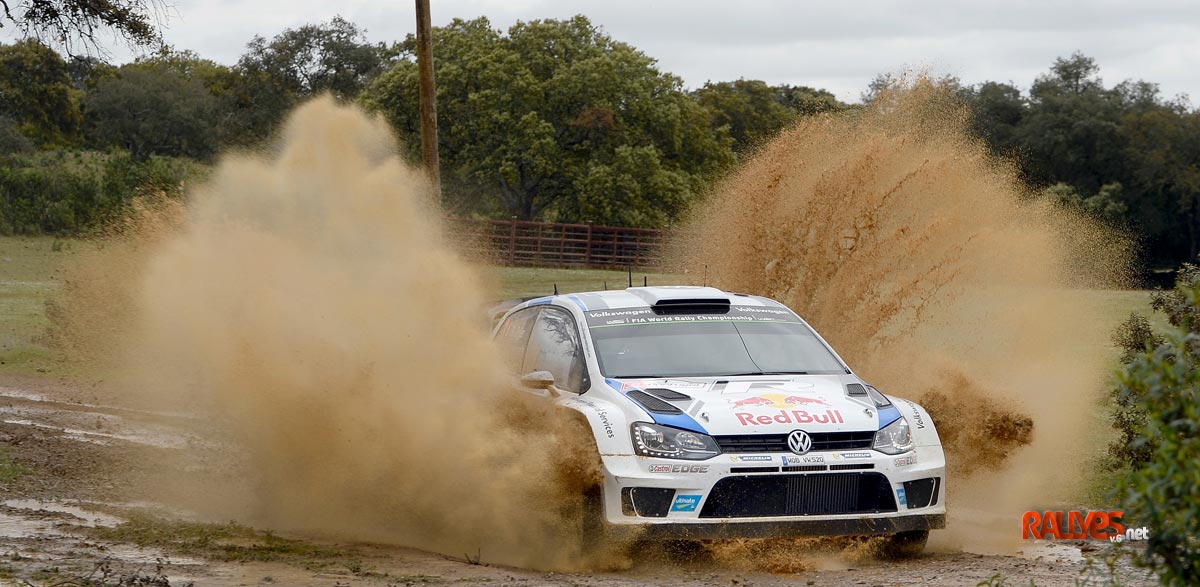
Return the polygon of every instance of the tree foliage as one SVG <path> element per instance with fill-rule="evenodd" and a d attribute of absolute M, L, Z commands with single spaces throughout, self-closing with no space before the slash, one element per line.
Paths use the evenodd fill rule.
<path fill-rule="evenodd" d="M 659 71 L 654 60 L 630 46 L 614 40 L 581 15 L 568 20 L 546 20 L 518 23 L 505 32 L 494 29 L 487 19 L 459 20 L 433 31 L 439 124 L 439 145 L 447 190 L 453 194 L 482 194 L 487 201 L 471 203 L 470 211 L 495 211 L 525 219 L 587 220 L 602 224 L 661 227 L 674 219 L 703 191 L 708 182 L 732 163 L 731 141 L 726 132 L 710 129 L 707 111 L 683 91 L 681 79 Z M 410 36 L 401 46 L 400 60 L 364 92 L 364 103 L 384 114 L 405 136 L 419 137 L 415 39 Z"/>
<path fill-rule="evenodd" d="M 85 102 L 88 113 L 89 137 L 94 145 L 103 148 L 115 146 L 127 149 L 136 160 L 145 160 L 152 155 L 185 156 L 202 159 L 210 158 L 217 150 L 217 100 L 198 77 L 189 78 L 167 63 L 151 61 L 124 66 L 113 76 L 100 80 Z"/>
<path fill-rule="evenodd" d="M 1134 79 L 1105 87 L 1097 62 L 1079 53 L 1055 61 L 1047 73 L 1038 77 L 1026 95 L 1013 84 L 989 82 L 961 89 L 960 96 L 974 110 L 973 127 L 997 155 L 1014 158 L 1027 180 L 1036 186 L 1067 185 L 1081 195 L 1080 206 L 1109 223 L 1125 226 L 1138 236 L 1147 264 L 1172 267 L 1200 255 L 1200 114 L 1181 99 L 1163 99 L 1156 84 Z"/>
<path fill-rule="evenodd" d="M 778 132 L 796 122 L 800 116 L 840 110 L 846 108 L 829 92 L 801 86 L 771 86 L 760 80 L 741 79 L 731 82 L 707 83 L 693 93 L 698 102 L 709 111 L 714 128 L 727 127 L 734 142 L 734 150 L 740 155 L 749 154 L 758 146 L 774 137 Z"/>
<path fill-rule="evenodd" d="M 159 17 L 165 13 L 163 4 L 154 0 L 20 0 L 0 0 L 0 7 L 3 11 L 3 18 L 0 22 L 0 28 L 7 22 L 14 26 L 26 36 L 45 40 L 65 46 L 69 51 L 78 41 L 89 48 L 98 48 L 97 35 L 104 31 L 110 31 L 136 46 L 151 46 L 162 43 L 158 28 Z"/>
<path fill-rule="evenodd" d="M 66 61 L 53 50 L 35 40 L 25 40 L 9 45 L 0 45 L 0 114 L 13 120 L 22 134 L 39 144 L 53 146 L 68 144 L 77 139 L 81 122 L 79 103 L 81 93 L 72 87 Z"/>
<path fill-rule="evenodd" d="M 367 43 L 364 30 L 339 16 L 326 23 L 312 24 L 285 30 L 269 40 L 259 35 L 251 40 L 234 70 L 237 75 L 233 78 L 225 96 L 225 108 L 230 114 L 227 127 L 223 133 L 229 143 L 253 143 L 264 139 L 282 119 L 285 114 L 300 101 L 321 92 L 329 92 L 341 99 L 354 99 L 390 62 L 397 51 L 387 45 Z"/>

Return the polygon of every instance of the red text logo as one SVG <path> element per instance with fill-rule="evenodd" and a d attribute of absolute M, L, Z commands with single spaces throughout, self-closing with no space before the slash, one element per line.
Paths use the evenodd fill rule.
<path fill-rule="evenodd" d="M 820 413 L 814 413 L 803 410 L 780 410 L 772 415 L 761 415 L 739 412 L 735 414 L 741 425 L 800 424 L 816 424 L 845 423 L 840 411 L 831 409 Z"/>
<path fill-rule="evenodd" d="M 1113 540 L 1113 536 L 1124 536 L 1126 531 L 1123 521 L 1123 511 L 1048 511 L 1044 512 L 1028 511 L 1022 515 L 1021 522 L 1022 539 L 1074 539 Z"/>

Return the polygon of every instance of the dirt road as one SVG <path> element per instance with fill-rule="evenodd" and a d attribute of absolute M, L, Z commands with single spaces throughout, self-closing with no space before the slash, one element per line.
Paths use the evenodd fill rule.
<path fill-rule="evenodd" d="M 685 558 L 665 552 L 641 553 L 628 569 L 596 573 L 556 574 L 489 565 L 486 552 L 454 558 L 396 546 L 344 542 L 332 537 L 280 536 L 234 524 L 214 524 L 177 505 L 165 506 L 159 499 L 199 478 L 195 473 L 213 465 L 212 453 L 222 450 L 207 425 L 181 412 L 141 409 L 116 401 L 100 387 L 65 383 L 48 378 L 0 377 L 0 564 L 0 584 L 51 585 L 82 577 L 100 585 L 308 585 L 334 587 L 357 585 L 591 585 L 609 587 L 632 585 L 955 585 L 974 585 L 1001 577 L 1010 585 L 1042 585 L 1108 584 L 1108 573 L 1099 562 L 1092 573 L 1085 572 L 1088 557 L 1099 557 L 1099 546 L 1083 543 L 1037 545 L 1016 556 L 986 555 L 936 548 L 916 560 L 889 562 L 843 550 L 816 553 L 794 563 L 760 560 L 731 561 L 700 555 Z M 1145 572 L 1122 560 L 1114 568 L 1123 585 L 1155 584 Z M 481 565 L 466 560 L 479 556 Z"/>

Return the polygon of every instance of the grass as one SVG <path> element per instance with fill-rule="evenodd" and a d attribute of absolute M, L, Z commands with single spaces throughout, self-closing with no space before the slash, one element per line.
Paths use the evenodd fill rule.
<path fill-rule="evenodd" d="M 125 522 L 114 527 L 83 528 L 83 530 L 96 539 L 134 544 L 140 547 L 153 547 L 177 554 L 227 562 L 254 562 L 299 561 L 309 566 L 326 567 L 339 562 L 348 567 L 361 567 L 361 563 L 349 558 L 346 552 L 302 541 L 284 538 L 234 523 L 214 524 L 169 520 L 142 514 L 133 514 Z"/>
<path fill-rule="evenodd" d="M 54 355 L 40 340 L 48 325 L 45 310 L 46 301 L 61 289 L 64 277 L 64 264 L 84 245 L 79 241 L 61 240 L 50 237 L 0 237 L 0 372 L 33 373 L 50 370 L 54 365 Z"/>
<path fill-rule="evenodd" d="M 20 464 L 13 461 L 6 446 L 0 446 L 0 484 L 8 484 L 13 482 L 30 472 L 28 468 Z"/>

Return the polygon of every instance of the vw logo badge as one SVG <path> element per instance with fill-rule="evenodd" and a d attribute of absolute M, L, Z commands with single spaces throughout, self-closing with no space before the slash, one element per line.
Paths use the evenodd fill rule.
<path fill-rule="evenodd" d="M 812 439 L 807 433 L 801 430 L 797 430 L 790 433 L 787 440 L 789 449 L 795 454 L 802 455 L 808 452 L 812 447 Z"/>

